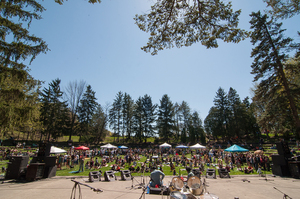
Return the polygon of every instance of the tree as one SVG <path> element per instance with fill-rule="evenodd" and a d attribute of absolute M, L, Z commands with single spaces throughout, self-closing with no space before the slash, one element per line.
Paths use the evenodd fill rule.
<path fill-rule="evenodd" d="M 260 80 L 255 94 L 258 99 L 263 99 L 277 103 L 274 97 L 278 96 L 283 100 L 282 96 L 287 100 L 290 111 L 293 118 L 294 125 L 298 134 L 300 135 L 300 123 L 297 106 L 295 100 L 296 96 L 294 95 L 295 91 L 290 86 L 284 70 L 284 63 L 287 61 L 288 57 L 287 51 L 294 49 L 296 49 L 297 45 L 292 45 L 292 38 L 284 38 L 283 35 L 284 30 L 281 29 L 282 23 L 275 23 L 272 18 L 269 22 L 267 14 L 263 15 L 259 12 L 255 13 L 254 12 L 250 15 L 252 18 L 250 22 L 252 31 L 251 38 L 252 45 L 256 45 L 251 54 L 255 61 L 251 64 L 252 70 L 251 74 L 255 74 L 254 81 Z"/>
<path fill-rule="evenodd" d="M 143 105 L 143 101 L 142 97 L 139 97 L 137 101 L 135 103 L 134 110 L 133 125 L 134 129 L 135 137 L 139 139 L 139 142 L 143 142 L 142 141 L 144 137 L 143 131 L 144 129 L 143 116 L 144 118 Z"/>
<path fill-rule="evenodd" d="M 129 94 L 125 93 L 123 99 L 122 107 L 122 111 L 123 119 L 122 117 L 123 123 L 122 129 L 123 139 L 123 143 L 125 139 L 124 140 L 125 131 L 127 135 L 127 139 L 130 140 L 132 132 L 133 127 L 132 125 L 134 106 L 134 101 Z"/>
<path fill-rule="evenodd" d="M 86 87 L 86 82 L 84 81 L 76 82 L 78 81 L 72 81 L 74 82 L 69 82 L 68 86 L 66 88 L 65 96 L 69 106 L 68 105 L 69 109 L 71 115 L 69 140 L 71 140 L 71 136 L 74 135 L 75 125 L 76 120 L 77 118 L 77 114 L 79 109 L 80 101 L 83 95 L 84 91 Z"/>
<path fill-rule="evenodd" d="M 29 73 L 28 67 L 24 64 L 22 62 L 28 59 L 31 61 L 40 53 L 45 53 L 48 49 L 46 44 L 42 39 L 30 34 L 28 30 L 27 30 L 32 20 L 41 18 L 40 13 L 45 10 L 40 4 L 34 1 L 24 1 L 1 1 L 0 4 L 0 81 L 0 107 L 1 117 L 0 121 L 1 129 L 4 133 L 20 127 L 25 123 L 31 123 L 35 121 L 30 118 L 37 118 L 39 115 L 34 116 L 33 113 L 37 111 L 38 107 L 36 102 L 38 97 L 36 92 L 40 85 L 40 82 L 34 79 Z"/>
<path fill-rule="evenodd" d="M 200 140 L 201 143 L 204 144 L 206 143 L 206 138 L 202 124 L 202 121 L 199 116 L 199 113 L 195 111 L 195 112 L 192 113 L 191 116 L 189 127 L 189 136 L 190 142 L 196 143 L 197 142 Z"/>
<path fill-rule="evenodd" d="M 158 111 L 157 126 L 158 132 L 160 136 L 161 137 L 165 140 L 171 140 L 169 139 L 173 136 L 174 124 L 174 109 L 173 104 L 167 94 L 165 94 L 160 101 L 160 106 L 158 107 Z"/>
<path fill-rule="evenodd" d="M 200 42 L 208 48 L 214 48 L 218 47 L 217 40 L 220 39 L 226 42 L 232 42 L 237 43 L 247 36 L 246 32 L 237 28 L 238 24 L 238 18 L 240 14 L 240 10 L 233 12 L 231 2 L 225 3 L 224 1 L 216 0 L 193 0 L 189 1 L 185 0 L 159 0 L 151 7 L 151 11 L 149 14 L 137 15 L 135 17 L 135 22 L 140 29 L 145 32 L 150 32 L 150 36 L 147 45 L 141 48 L 146 52 L 150 52 L 154 56 L 158 51 L 167 48 L 187 46 L 191 46 L 193 43 Z"/>
<path fill-rule="evenodd" d="M 105 110 L 104 111 L 102 107 L 99 103 L 96 108 L 95 112 L 92 117 L 92 134 L 93 142 L 97 144 L 95 145 L 98 145 L 100 141 L 104 140 L 108 132 L 106 128 L 108 121 L 108 115 L 107 115 Z M 105 109 L 108 110 L 108 105 Z"/>
<path fill-rule="evenodd" d="M 95 91 L 93 91 L 90 85 L 88 85 L 84 94 L 81 100 L 80 99 L 79 116 L 80 128 L 81 132 L 80 137 L 80 140 L 82 135 L 87 136 L 86 138 L 88 138 L 90 134 L 93 115 L 94 115 L 96 108 L 98 105 L 97 101 L 96 103 Z"/>
<path fill-rule="evenodd" d="M 154 123 L 156 118 L 156 114 L 155 111 L 157 106 L 156 104 L 152 104 L 152 100 L 150 96 L 146 94 L 142 99 L 143 120 L 143 123 L 145 138 L 145 143 L 147 139 L 146 138 L 154 136 L 155 132 L 155 128 L 153 123 Z"/>
<path fill-rule="evenodd" d="M 300 0 L 264 0 L 264 2 L 266 2 L 269 8 L 270 6 L 272 9 L 270 12 L 273 16 L 284 19 L 285 18 L 289 18 L 294 16 L 295 15 L 300 13 Z"/>
<path fill-rule="evenodd" d="M 113 103 L 111 108 L 110 111 L 109 117 L 110 125 L 113 129 L 115 134 L 117 134 L 118 138 L 118 143 L 119 141 L 119 139 L 120 133 L 122 129 L 122 108 L 123 98 L 123 94 L 121 91 L 117 93 L 116 98 Z"/>
<path fill-rule="evenodd" d="M 97 3 L 101 3 L 101 0 L 89 0 L 88 2 L 93 4 L 99 2 Z M 55 2 L 60 4 L 61 6 L 64 2 L 64 0 L 55 0 Z M 67 1 L 68 0 L 66 0 L 66 1 Z"/>
<path fill-rule="evenodd" d="M 175 136 L 175 140 L 178 141 L 180 137 L 181 127 L 182 116 L 180 110 L 180 105 L 176 102 L 174 106 L 174 126 Z"/>
<path fill-rule="evenodd" d="M 181 142 L 185 143 L 187 140 L 187 135 L 191 134 L 189 132 L 189 126 L 191 117 L 190 108 L 188 104 L 186 103 L 188 102 L 183 101 L 180 106 L 180 110 L 182 117 L 182 123 L 183 121 L 182 125 L 181 138 Z"/>
<path fill-rule="evenodd" d="M 220 132 L 220 133 L 224 140 L 226 135 L 227 137 L 228 135 L 228 123 L 229 115 L 228 104 L 228 100 L 226 92 L 220 87 L 218 90 L 214 99 L 214 105 L 216 109 L 214 110 L 216 110 L 215 114 L 217 114 L 217 125 L 218 129 Z"/>
<path fill-rule="evenodd" d="M 49 88 L 44 88 L 40 95 L 41 95 L 41 104 L 42 102 L 41 111 L 41 121 L 43 124 L 44 129 L 43 133 L 47 138 L 49 142 L 51 135 L 54 139 L 60 136 L 66 131 L 68 118 L 67 103 L 64 101 L 62 101 L 62 97 L 63 93 L 60 88 L 60 84 L 61 80 L 60 79 L 56 79 L 49 83 Z"/>

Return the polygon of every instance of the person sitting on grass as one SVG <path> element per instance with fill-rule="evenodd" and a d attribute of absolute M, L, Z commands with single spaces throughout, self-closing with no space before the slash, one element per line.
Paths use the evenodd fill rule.
<path fill-rule="evenodd" d="M 85 165 L 85 169 L 87 170 L 90 169 L 89 161 L 87 161 Z"/>

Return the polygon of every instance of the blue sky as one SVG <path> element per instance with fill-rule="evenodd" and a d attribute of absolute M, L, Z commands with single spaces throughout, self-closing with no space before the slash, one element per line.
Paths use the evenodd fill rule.
<path fill-rule="evenodd" d="M 253 87 L 253 77 L 250 73 L 252 60 L 250 57 L 252 46 L 249 39 L 236 44 L 219 42 L 219 49 L 207 49 L 199 43 L 193 45 L 189 47 L 167 49 L 154 56 L 141 50 L 142 46 L 146 45 L 149 35 L 139 29 L 134 23 L 133 17 L 137 14 L 143 14 L 150 10 L 153 0 L 104 0 L 99 4 L 90 4 L 85 0 L 70 0 L 61 5 L 54 3 L 54 0 L 46 0 L 41 3 L 47 10 L 42 13 L 42 20 L 32 22 L 30 30 L 33 34 L 44 39 L 51 51 L 38 56 L 29 67 L 34 78 L 45 81 L 44 86 L 58 77 L 62 80 L 61 84 L 63 91 L 69 82 L 77 80 L 84 80 L 91 85 L 100 104 L 112 103 L 118 91 L 127 92 L 135 100 L 139 97 L 147 94 L 151 96 L 154 103 L 158 103 L 164 94 L 168 94 L 173 103 L 187 101 L 192 111 L 198 111 L 203 121 L 213 105 L 213 100 L 219 87 L 221 87 L 227 92 L 231 86 L 236 90 L 242 100 L 247 96 L 251 97 L 251 87 Z M 249 30 L 249 15 L 252 11 L 265 10 L 265 4 L 260 0 L 232 0 L 234 10 L 243 9 L 240 18 L 240 27 Z M 288 29 L 287 34 L 298 42 L 300 38 L 296 38 L 299 21 L 299 15 L 290 20 L 284 21 L 284 27 Z"/>

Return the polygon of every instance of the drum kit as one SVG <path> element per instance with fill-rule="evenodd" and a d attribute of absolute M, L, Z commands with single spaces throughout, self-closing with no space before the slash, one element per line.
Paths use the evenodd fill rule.
<path fill-rule="evenodd" d="M 182 177 L 173 177 L 173 178 L 169 186 L 170 194 L 170 198 L 173 199 L 217 199 L 219 198 L 215 195 L 211 194 L 206 191 L 206 183 L 204 178 L 202 183 L 201 179 L 197 176 L 192 176 L 188 178 L 186 182 L 184 181 Z"/>

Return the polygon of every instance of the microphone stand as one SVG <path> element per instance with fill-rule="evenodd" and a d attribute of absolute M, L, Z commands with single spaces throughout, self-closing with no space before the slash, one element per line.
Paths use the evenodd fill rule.
<path fill-rule="evenodd" d="M 283 194 L 283 199 L 293 199 L 290 197 L 286 194 L 281 191 L 275 187 L 273 187 L 273 188 Z"/>

